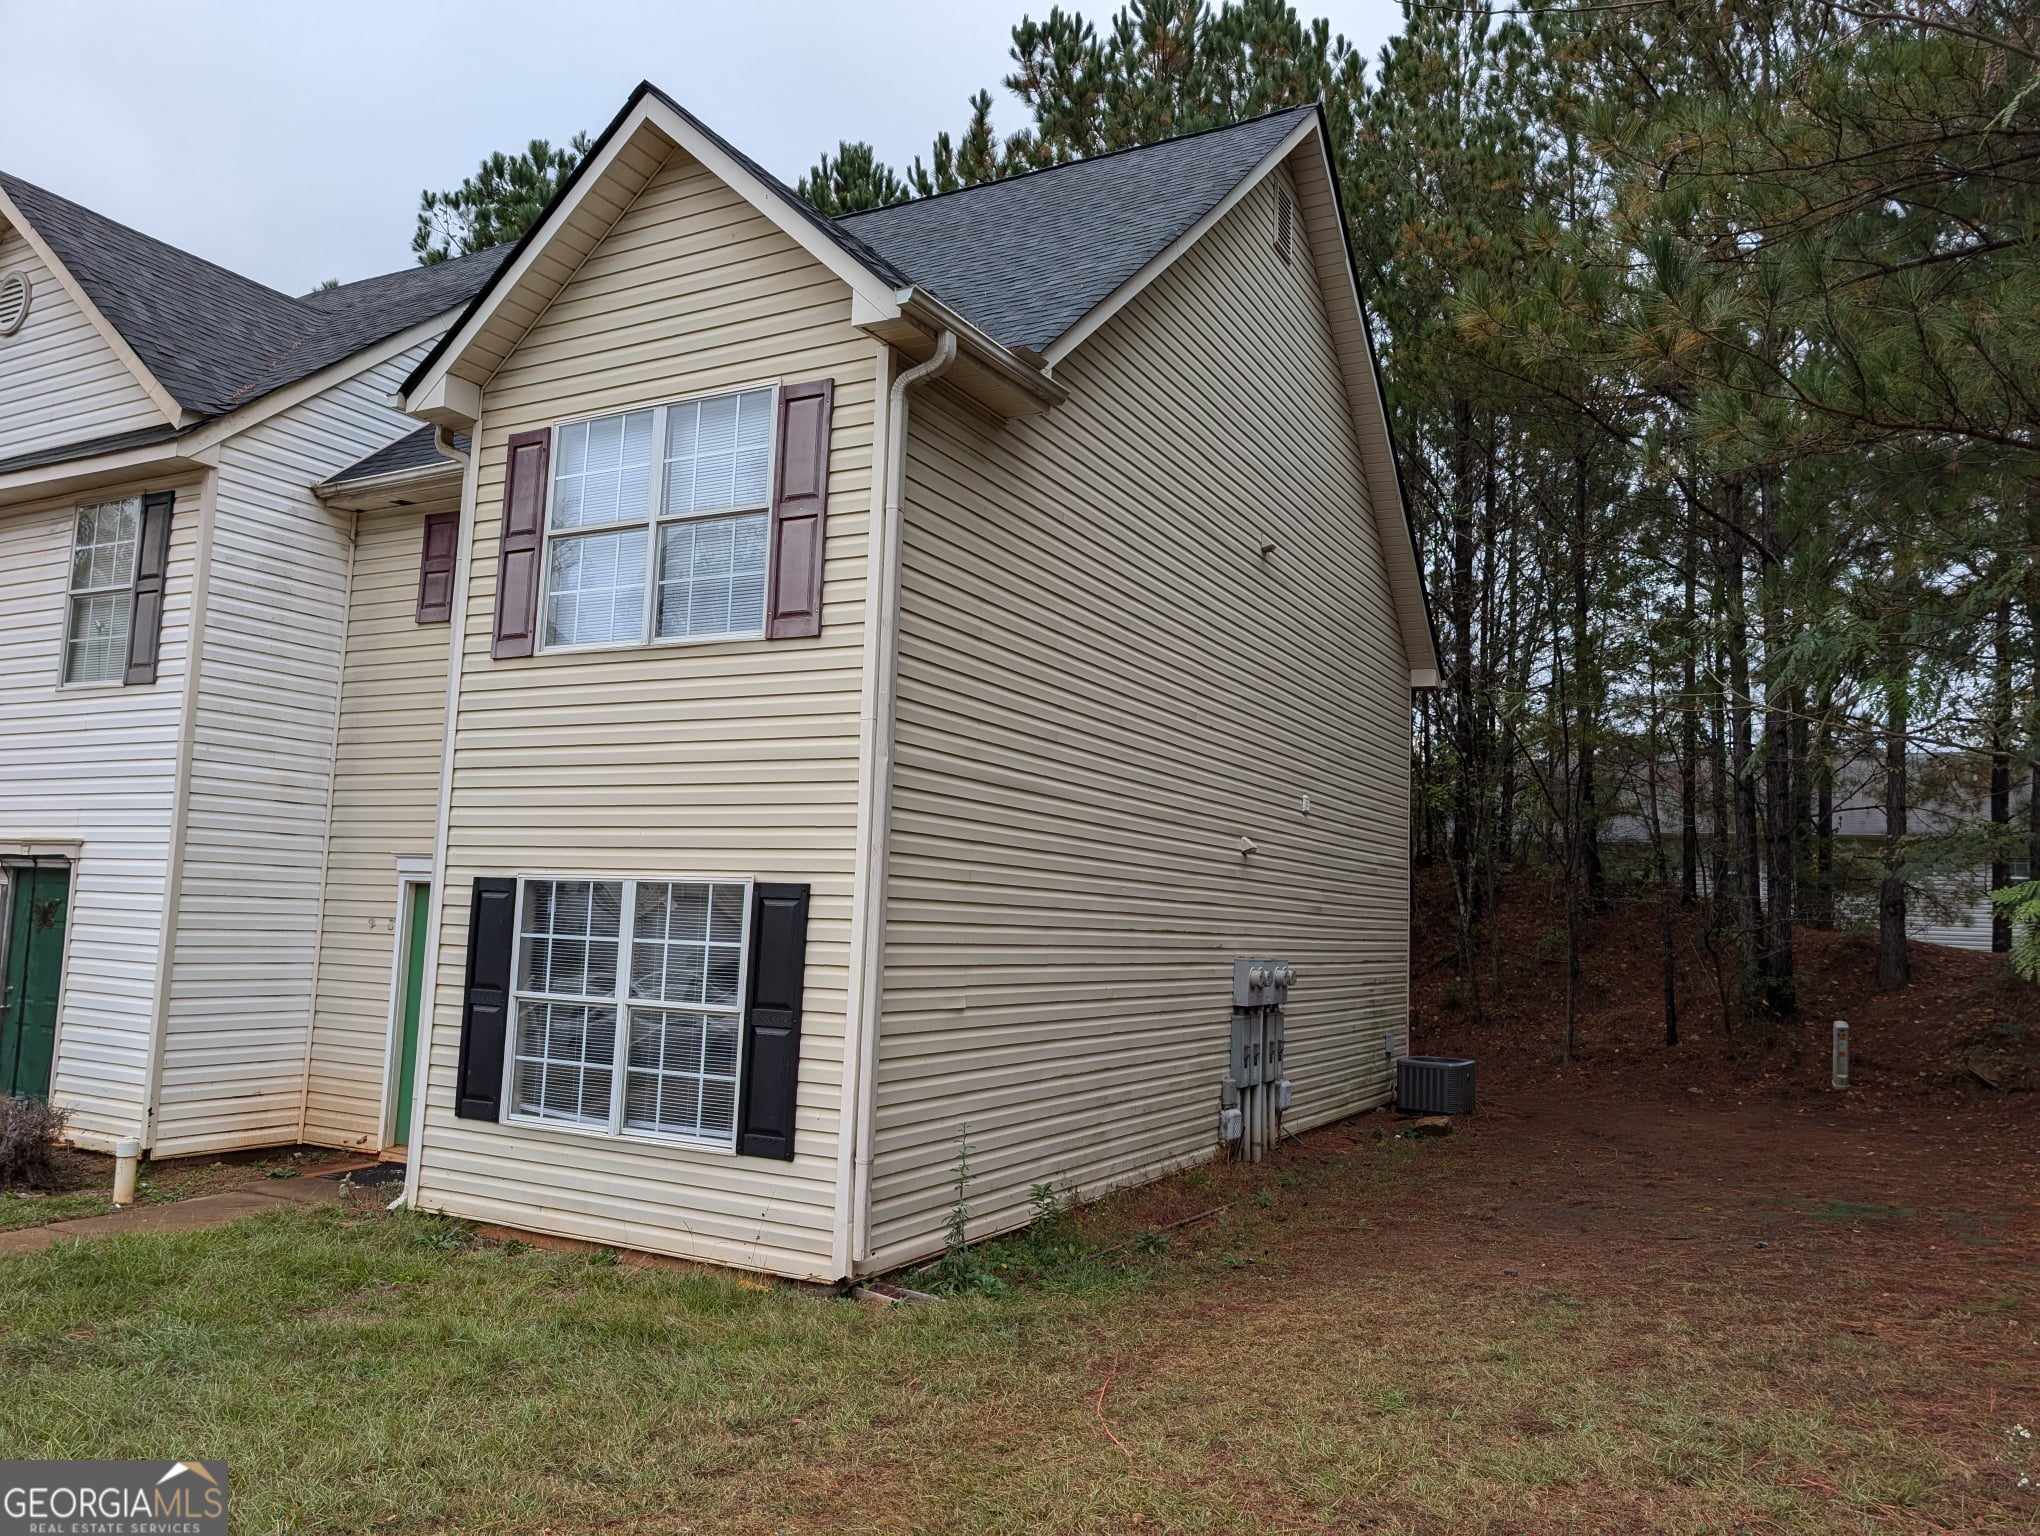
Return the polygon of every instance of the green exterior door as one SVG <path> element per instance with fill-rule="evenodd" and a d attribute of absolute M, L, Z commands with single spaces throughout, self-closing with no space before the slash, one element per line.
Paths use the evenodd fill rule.
<path fill-rule="evenodd" d="M 0 986 L 0 1094 L 45 1098 L 49 1090 L 54 1060 L 57 1013 L 68 905 L 69 869 L 42 867 L 13 870 L 6 949 L 4 986 Z"/>
<path fill-rule="evenodd" d="M 406 1146 L 412 1118 L 425 963 L 430 886 L 422 883 L 406 885 L 407 901 L 400 1036 L 398 1044 L 397 1089 L 394 1120 L 387 1140 L 391 1146 Z"/>

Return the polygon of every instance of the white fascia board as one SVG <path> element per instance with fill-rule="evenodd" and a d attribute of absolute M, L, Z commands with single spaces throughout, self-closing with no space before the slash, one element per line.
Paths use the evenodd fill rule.
<path fill-rule="evenodd" d="M 20 231 L 28 244 L 100 335 L 144 390 L 170 426 L 183 426 L 196 419 L 157 381 L 115 326 L 111 324 L 30 222 L 7 195 L 4 189 L 0 189 L 0 217 Z"/>
<path fill-rule="evenodd" d="M 1304 141 L 1318 130 L 1314 114 L 1306 118 L 1203 217 L 1149 261 L 1058 338 L 1043 353 L 1048 372 L 1112 318 L 1201 239 Z"/>
<path fill-rule="evenodd" d="M 1416 612 L 1410 612 L 1403 601 L 1396 602 L 1410 668 L 1410 687 L 1417 690 L 1439 686 L 1441 665 L 1424 591 L 1420 554 L 1394 454 L 1383 392 L 1347 228 L 1335 218 L 1340 280 L 1362 336 L 1363 357 L 1341 357 L 1343 371 L 1360 373 L 1365 379 L 1365 400 L 1379 424 L 1379 456 L 1368 454 L 1363 442 L 1363 461 L 1367 465 L 1370 496 L 1384 496 L 1392 502 L 1393 525 L 1403 533 L 1401 539 L 1390 539 L 1378 513 L 1376 520 L 1385 558 L 1402 567 L 1405 580 L 1397 585 L 1416 594 Z M 1304 157 L 1315 173 L 1323 179 L 1326 205 L 1335 210 L 1341 207 L 1329 146 L 1319 135 L 1316 155 Z"/>
<path fill-rule="evenodd" d="M 473 399 L 446 383 L 474 337 L 493 319 L 505 300 L 515 292 L 547 250 L 551 230 L 572 215 L 591 191 L 607 178 L 641 126 L 648 125 L 691 156 L 852 289 L 855 305 L 873 317 L 897 315 L 898 307 L 890 285 L 804 217 L 717 144 L 651 93 L 613 131 L 603 148 L 508 269 L 494 278 L 486 301 L 469 316 L 429 370 L 404 396 L 403 410 L 443 425 L 464 426 L 479 418 L 479 390 L 469 384 Z"/>

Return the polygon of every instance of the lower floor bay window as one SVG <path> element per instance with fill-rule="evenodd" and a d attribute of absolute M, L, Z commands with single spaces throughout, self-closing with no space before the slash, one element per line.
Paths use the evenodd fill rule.
<path fill-rule="evenodd" d="M 506 1118 L 634 1136 L 665 1137 L 726 1147 L 734 1145 L 751 902 L 749 884 L 742 881 L 526 878 L 519 883 L 510 1029 L 504 1084 Z"/>

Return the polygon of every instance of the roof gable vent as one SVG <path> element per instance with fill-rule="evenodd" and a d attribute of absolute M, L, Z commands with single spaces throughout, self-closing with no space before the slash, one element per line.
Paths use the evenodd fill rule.
<path fill-rule="evenodd" d="M 29 277 L 20 271 L 0 276 L 0 337 L 12 336 L 21 328 L 29 309 L 32 287 Z"/>

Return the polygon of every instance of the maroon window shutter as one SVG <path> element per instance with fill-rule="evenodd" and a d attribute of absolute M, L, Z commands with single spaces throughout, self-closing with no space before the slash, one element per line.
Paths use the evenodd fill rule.
<path fill-rule="evenodd" d="M 767 638 L 774 639 L 816 636 L 821 630 L 822 577 L 833 379 L 784 386 L 779 397 L 778 462 L 772 513 L 772 554 L 768 590 Z"/>
<path fill-rule="evenodd" d="M 125 685 L 150 684 L 156 682 L 167 570 L 170 527 L 175 499 L 174 492 L 153 492 L 142 497 L 142 518 L 131 607 L 128 658 L 123 680 Z"/>
<path fill-rule="evenodd" d="M 532 656 L 538 625 L 539 576 L 550 440 L 548 428 L 513 435 L 508 442 L 492 651 L 495 658 Z"/>
<path fill-rule="evenodd" d="M 450 622 L 459 515 L 455 511 L 428 515 L 424 520 L 419 583 L 415 617 L 418 624 Z"/>

